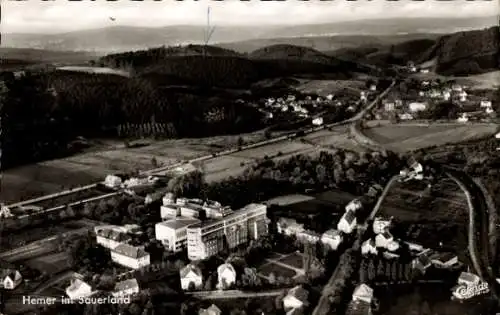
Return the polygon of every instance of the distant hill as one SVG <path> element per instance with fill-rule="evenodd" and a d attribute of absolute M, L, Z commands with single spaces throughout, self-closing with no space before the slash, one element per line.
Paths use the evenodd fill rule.
<path fill-rule="evenodd" d="M 379 46 L 371 46 L 367 45 L 358 47 L 336 50 L 328 54 L 340 58 L 348 58 L 354 61 L 377 65 L 392 64 L 403 65 L 411 60 L 421 64 L 433 65 L 434 70 L 439 74 L 448 75 L 458 75 L 477 74 L 499 69 L 499 49 L 500 45 L 499 38 L 499 27 L 491 27 L 486 29 L 454 33 L 441 36 L 435 39 L 416 39 L 396 44 Z"/>
<path fill-rule="evenodd" d="M 85 52 L 59 51 L 53 51 L 37 49 L 23 48 L 2 48 L 0 50 L 0 70 L 9 70 L 29 67 L 35 65 L 54 63 L 64 64 L 69 63 L 73 64 L 78 63 L 86 63 L 91 60 L 96 58 L 96 54 Z"/>
<path fill-rule="evenodd" d="M 251 84 L 263 79 L 297 75 L 326 74 L 332 77 L 340 79 L 351 77 L 352 72 L 366 72 L 371 70 L 362 67 L 353 62 L 342 61 L 310 48 L 290 45 L 276 45 L 260 49 L 251 53 L 246 56 L 230 50 L 211 46 L 189 45 L 185 47 L 164 48 L 166 47 L 108 55 L 98 59 L 97 64 L 114 68 L 122 68 L 133 71 L 135 75 L 152 80 L 161 85 L 181 84 L 239 88 L 249 87 Z"/>
<path fill-rule="evenodd" d="M 397 34 L 402 35 L 414 33 L 448 33 L 465 30 L 478 29 L 498 24 L 498 16 L 453 19 L 433 18 L 417 18 L 385 19 L 353 21 L 305 25 L 257 26 L 218 26 L 211 39 L 212 43 L 223 43 L 270 38 L 293 38 L 300 37 L 304 38 L 325 37 L 343 35 L 350 36 L 354 35 L 375 36 L 392 35 Z M 33 48 L 52 50 L 75 50 L 97 51 L 106 53 L 136 50 L 164 45 L 168 46 L 189 43 L 202 43 L 205 30 L 205 25 L 177 25 L 157 28 L 118 26 L 58 34 L 2 34 L 2 47 Z M 314 47 L 319 50 L 332 50 L 344 47 L 339 45 L 327 47 Z M 245 52 L 251 51 L 261 47 L 279 43 L 273 42 L 257 46 L 249 47 Z M 305 42 L 292 42 L 288 44 L 310 46 Z"/>

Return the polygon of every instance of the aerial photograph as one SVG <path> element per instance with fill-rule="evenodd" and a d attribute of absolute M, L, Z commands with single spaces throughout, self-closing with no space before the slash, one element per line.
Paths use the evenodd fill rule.
<path fill-rule="evenodd" d="M 496 315 L 500 314 L 500 151 L 500 5 L 498 1 L 144 1 L 2 1 L 0 60 L 1 155 L 0 192 L 0 315 Z"/>

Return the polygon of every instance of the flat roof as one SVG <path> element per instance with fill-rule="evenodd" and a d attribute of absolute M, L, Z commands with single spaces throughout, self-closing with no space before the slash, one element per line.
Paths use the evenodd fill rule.
<path fill-rule="evenodd" d="M 161 225 L 175 230 L 183 228 L 200 222 L 200 220 L 193 218 L 175 218 L 177 219 L 173 219 L 157 223 L 157 225 Z"/>

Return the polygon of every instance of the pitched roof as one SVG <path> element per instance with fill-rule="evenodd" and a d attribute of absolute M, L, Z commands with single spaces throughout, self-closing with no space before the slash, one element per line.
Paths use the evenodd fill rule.
<path fill-rule="evenodd" d="M 120 244 L 112 250 L 113 252 L 132 258 L 141 258 L 146 256 L 150 255 L 142 249 L 143 248 L 133 246 L 126 244 Z"/>
<path fill-rule="evenodd" d="M 297 286 L 289 290 L 287 296 L 292 296 L 303 303 L 306 303 L 308 300 L 309 292 L 301 286 Z"/>
<path fill-rule="evenodd" d="M 430 258 L 426 255 L 428 254 L 423 253 L 416 258 L 418 263 L 422 264 L 424 266 L 429 266 L 431 263 Z"/>
<path fill-rule="evenodd" d="M 86 282 L 82 280 L 77 278 L 78 279 L 73 279 L 69 287 L 67 287 L 66 291 L 68 292 L 72 292 L 76 291 L 85 286 L 88 287 L 90 287 L 90 285 L 86 283 Z"/>
<path fill-rule="evenodd" d="M 334 238 L 340 235 L 341 235 L 340 231 L 339 231 L 335 229 L 330 229 L 326 231 L 323 234 L 324 237 L 327 237 Z"/>
<path fill-rule="evenodd" d="M 113 240 L 119 242 L 128 241 L 131 237 L 125 233 L 109 228 L 102 228 L 104 229 L 97 230 L 97 235 L 105 238 Z"/>
<path fill-rule="evenodd" d="M 356 287 L 354 291 L 353 296 L 362 296 L 366 297 L 367 296 L 371 298 L 373 295 L 373 289 L 367 285 L 363 283 Z"/>
<path fill-rule="evenodd" d="M 19 279 L 22 278 L 22 277 L 19 272 L 15 269 L 2 269 L 0 273 L 1 275 L 1 279 L 2 281 L 7 277 L 14 281 Z"/>
<path fill-rule="evenodd" d="M 219 276 L 223 274 L 224 272 L 229 271 L 232 273 L 236 274 L 236 272 L 233 266 L 229 263 L 224 263 L 217 268 L 217 272 Z"/>
<path fill-rule="evenodd" d="M 352 211 L 349 211 L 345 212 L 343 216 L 344 220 L 350 224 L 356 219 L 355 213 Z"/>
<path fill-rule="evenodd" d="M 201 269 L 197 266 L 193 264 L 189 264 L 180 270 L 180 277 L 183 278 L 187 276 L 190 272 L 194 272 L 196 275 L 201 277 L 202 275 Z"/>
<path fill-rule="evenodd" d="M 220 314 L 223 312 L 214 304 L 211 305 L 211 306 L 206 309 L 200 309 L 199 311 L 199 315 L 207 315 Z"/>
<path fill-rule="evenodd" d="M 345 314 L 348 315 L 367 315 L 371 314 L 371 308 L 370 304 L 369 304 L 364 301 L 356 300 L 358 301 L 352 301 L 349 303 Z"/>
<path fill-rule="evenodd" d="M 115 287 L 115 291 L 120 292 L 118 291 L 122 291 L 132 288 L 140 287 L 139 286 L 137 281 L 134 277 L 133 279 L 129 279 L 116 283 Z"/>

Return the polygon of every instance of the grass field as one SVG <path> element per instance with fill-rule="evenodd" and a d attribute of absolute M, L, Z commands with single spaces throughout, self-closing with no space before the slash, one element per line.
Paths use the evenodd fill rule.
<path fill-rule="evenodd" d="M 293 253 L 283 258 L 279 259 L 279 262 L 293 267 L 298 269 L 302 269 L 303 267 L 303 255 L 299 253 Z"/>
<path fill-rule="evenodd" d="M 427 147 L 436 145 L 436 146 L 478 139 L 493 135 L 497 130 L 498 126 L 494 124 L 476 124 L 472 125 L 452 124 L 446 124 L 444 125 L 432 125 L 428 126 L 408 125 L 389 125 L 365 129 L 364 134 L 370 138 L 380 143 L 389 149 L 395 151 L 404 152 Z"/>
<path fill-rule="evenodd" d="M 292 278 L 296 276 L 296 272 L 292 270 L 285 267 L 280 266 L 273 263 L 269 263 L 259 268 L 259 272 L 262 276 L 267 277 L 269 277 L 271 273 L 274 273 L 275 277 L 277 277 Z"/>
<path fill-rule="evenodd" d="M 471 87 L 471 89 L 496 89 L 500 87 L 500 71 L 494 71 L 485 73 L 482 74 L 472 75 L 464 77 L 457 77 L 443 76 L 433 73 L 417 73 L 412 76 L 416 78 L 422 80 L 429 80 L 440 79 L 443 81 L 451 80 L 455 80 L 459 84 L 466 85 Z"/>
<path fill-rule="evenodd" d="M 57 253 L 44 256 L 29 260 L 24 263 L 32 268 L 48 274 L 55 274 L 70 269 L 69 260 L 68 254 L 64 253 Z"/>
<path fill-rule="evenodd" d="M 305 80 L 301 79 L 301 84 L 294 88 L 303 93 L 316 94 L 322 96 L 326 96 L 329 94 L 335 94 L 341 92 L 345 94 L 346 92 L 355 96 L 359 96 L 360 92 L 365 89 L 365 82 L 357 80 Z"/>
<path fill-rule="evenodd" d="M 276 197 L 269 200 L 265 201 L 266 204 L 273 205 L 284 206 L 288 205 L 302 202 L 314 199 L 314 197 L 303 195 L 297 194 L 293 194 L 295 195 L 288 195 Z"/>
<path fill-rule="evenodd" d="M 357 144 L 354 140 L 350 138 L 347 126 L 339 126 L 333 128 L 332 131 L 326 130 L 322 130 L 308 135 L 303 138 L 309 143 L 313 144 L 323 149 L 343 148 L 354 151 L 364 151 L 365 149 Z"/>

